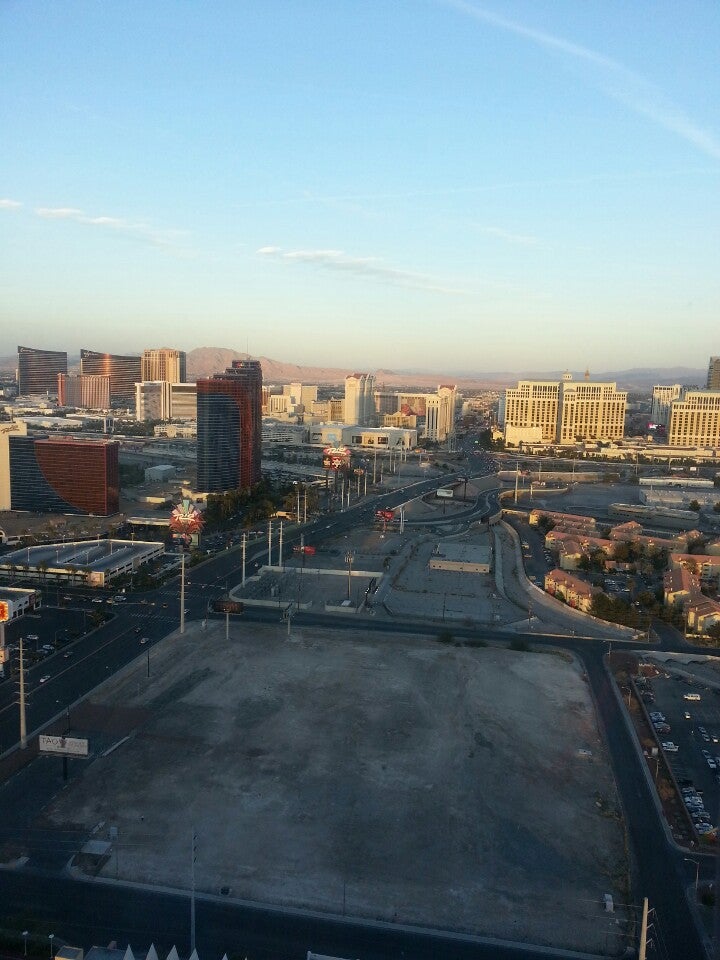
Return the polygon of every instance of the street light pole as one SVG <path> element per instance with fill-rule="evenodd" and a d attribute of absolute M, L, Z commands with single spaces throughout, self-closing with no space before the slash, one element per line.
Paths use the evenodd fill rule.
<path fill-rule="evenodd" d="M 348 565 L 348 574 L 347 595 L 347 599 L 350 600 L 351 598 L 351 578 L 352 574 L 353 552 L 350 550 L 348 550 L 345 556 L 345 560 Z"/>
<path fill-rule="evenodd" d="M 19 692 L 20 724 L 20 745 L 21 749 L 26 749 L 27 745 L 26 711 L 25 692 L 24 659 L 24 640 L 21 636 L 19 643 Z"/>
<path fill-rule="evenodd" d="M 696 901 L 698 896 L 699 876 L 699 871 L 700 861 L 690 858 L 684 857 L 683 860 L 690 863 L 694 864 L 696 868 L 695 881 L 694 888 Z"/>
<path fill-rule="evenodd" d="M 184 635 L 185 629 L 185 555 L 184 544 L 181 544 L 181 581 L 180 604 L 180 633 Z"/>

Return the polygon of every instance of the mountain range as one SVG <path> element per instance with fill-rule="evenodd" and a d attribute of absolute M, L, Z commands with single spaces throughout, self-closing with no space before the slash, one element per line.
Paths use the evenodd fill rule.
<path fill-rule="evenodd" d="M 229 348 L 213 347 L 199 347 L 187 352 L 187 376 L 190 381 L 224 371 L 235 359 L 260 359 L 265 384 L 278 384 L 296 381 L 321 384 L 340 385 L 348 374 L 355 372 L 357 368 L 349 368 L 299 365 L 266 357 L 255 357 Z M 454 383 L 464 392 L 481 389 L 503 389 L 522 379 L 553 380 L 561 379 L 564 370 L 479 371 L 475 372 L 446 370 L 435 372 L 400 369 L 396 370 L 363 368 L 363 372 L 374 373 L 377 386 L 389 388 L 419 388 L 431 390 L 443 383 Z M 617 382 L 619 388 L 634 392 L 649 393 L 655 384 L 668 384 L 705 385 L 706 369 L 675 366 L 671 367 L 640 367 L 611 371 L 590 371 L 591 380 Z M 0 372 L 13 372 L 18 364 L 16 355 L 0 358 Z M 69 355 L 69 372 L 79 372 L 79 356 Z M 583 380 L 585 371 L 573 371 L 574 380 Z"/>

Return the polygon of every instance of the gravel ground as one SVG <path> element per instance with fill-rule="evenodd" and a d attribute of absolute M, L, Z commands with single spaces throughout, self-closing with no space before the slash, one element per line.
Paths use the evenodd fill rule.
<path fill-rule="evenodd" d="M 285 628 L 238 624 L 226 642 L 222 625 L 169 637 L 152 651 L 152 676 L 148 681 L 143 658 L 94 698 L 104 716 L 131 717 L 132 736 L 111 753 L 88 764 L 83 779 L 70 785 L 48 813 L 56 825 L 76 824 L 101 837 L 117 826 L 119 839 L 103 872 L 108 876 L 177 887 L 188 886 L 191 830 L 197 831 L 197 888 L 215 893 L 227 885 L 234 896 L 321 909 L 348 914 L 453 928 L 597 952 L 618 948 L 619 915 L 604 915 L 599 901 L 625 874 L 621 827 L 616 819 L 614 783 L 599 736 L 589 694 L 577 666 L 554 655 L 453 647 L 417 639 L 305 629 L 286 639 Z"/>

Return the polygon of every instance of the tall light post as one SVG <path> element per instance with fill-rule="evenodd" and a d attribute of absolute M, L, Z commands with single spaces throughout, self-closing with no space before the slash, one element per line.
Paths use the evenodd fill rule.
<path fill-rule="evenodd" d="M 22 932 L 23 942 L 23 955 L 27 957 L 27 940 L 29 933 L 27 929 Z"/>
<path fill-rule="evenodd" d="M 48 936 L 50 947 L 50 956 L 51 960 L 54 956 L 53 943 L 54 937 L 55 935 L 51 933 Z"/>
<path fill-rule="evenodd" d="M 189 499 L 184 499 L 172 511 L 169 525 L 175 540 L 178 544 L 181 552 L 181 578 L 180 601 L 180 633 L 184 635 L 185 629 L 185 549 L 192 541 L 192 537 L 200 533 L 204 524 L 204 520 Z"/>
<path fill-rule="evenodd" d="M 348 565 L 348 574 L 347 595 L 347 599 L 350 600 L 351 598 L 351 586 L 352 566 L 353 562 L 354 554 L 352 550 L 347 550 L 345 557 L 345 561 Z"/>
<path fill-rule="evenodd" d="M 26 749 L 27 745 L 26 708 L 25 689 L 24 660 L 24 638 L 21 637 L 19 641 L 19 692 L 20 724 L 20 745 L 21 749 Z"/>

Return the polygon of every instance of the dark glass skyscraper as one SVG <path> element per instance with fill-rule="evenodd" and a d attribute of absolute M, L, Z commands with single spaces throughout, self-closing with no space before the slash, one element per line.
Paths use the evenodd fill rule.
<path fill-rule="evenodd" d="M 9 443 L 11 509 L 16 510 L 81 514 L 109 515 L 119 512 L 119 487 L 118 456 L 119 444 L 115 441 L 92 441 L 58 438 L 10 435 Z"/>
<path fill-rule="evenodd" d="M 141 381 L 141 358 L 137 356 L 124 356 L 100 353 L 82 348 L 81 353 L 81 374 L 89 375 L 110 376 L 110 402 L 131 406 L 135 405 L 135 383 Z"/>
<path fill-rule="evenodd" d="M 218 492 L 233 489 L 247 489 L 261 480 L 262 370 L 259 361 L 235 361 L 225 373 L 197 381 L 197 488 L 204 492 Z"/>
<path fill-rule="evenodd" d="M 22 346 L 18 346 L 18 366 L 17 370 L 18 382 L 18 392 L 20 396 L 50 393 L 56 396 L 58 387 L 58 373 L 67 374 L 67 352 L 62 352 L 36 349 Z"/>

